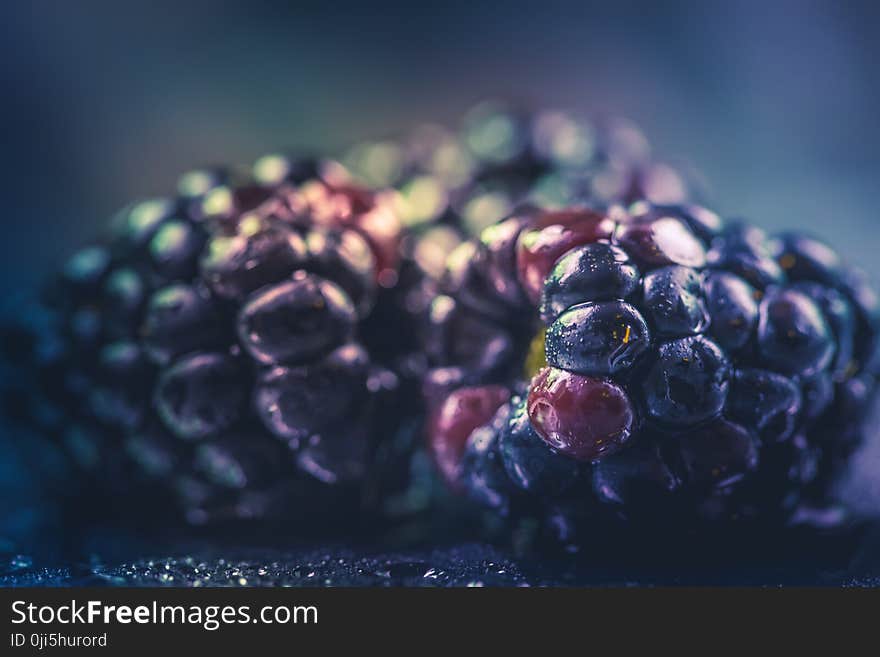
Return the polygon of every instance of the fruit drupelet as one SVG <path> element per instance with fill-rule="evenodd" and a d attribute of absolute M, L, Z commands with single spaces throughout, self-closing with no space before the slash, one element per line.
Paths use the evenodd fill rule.
<path fill-rule="evenodd" d="M 442 291 L 430 309 L 432 367 L 422 387 L 431 410 L 427 443 L 448 485 L 508 518 L 535 514 L 565 540 L 571 540 L 571 528 L 604 522 L 620 526 L 735 526 L 739 523 L 780 526 L 822 516 L 817 509 L 837 508 L 832 486 L 858 446 L 878 371 L 878 301 L 862 272 L 845 264 L 829 246 L 812 237 L 792 232 L 774 236 L 741 221 L 724 221 L 709 209 L 693 204 L 660 204 L 642 200 L 629 204 L 583 205 L 560 209 L 524 208 L 507 216 L 450 255 Z"/>

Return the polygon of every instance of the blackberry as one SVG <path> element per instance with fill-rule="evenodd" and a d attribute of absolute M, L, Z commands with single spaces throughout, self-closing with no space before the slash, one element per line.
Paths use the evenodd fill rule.
<path fill-rule="evenodd" d="M 402 245 L 403 256 L 394 292 L 380 299 L 362 325 L 377 349 L 399 363 L 397 370 L 423 375 L 426 354 L 430 360 L 451 349 L 472 369 L 494 370 L 497 381 L 511 377 L 505 369 L 515 348 L 505 325 L 511 309 L 522 304 L 523 287 L 508 275 L 512 261 L 529 256 L 511 249 L 521 230 L 517 218 L 498 223 L 515 208 L 525 208 L 534 203 L 561 208 L 581 199 L 605 201 L 648 195 L 658 201 L 673 202 L 684 198 L 685 178 L 668 166 L 651 161 L 646 140 L 634 126 L 621 120 L 597 121 L 562 111 L 527 112 L 497 103 L 485 103 L 467 114 L 456 131 L 436 126 L 420 126 L 402 139 L 362 142 L 343 154 L 339 162 L 320 165 L 322 176 L 339 185 L 361 185 L 378 191 L 394 187 L 393 204 L 407 229 Z M 479 256 L 487 277 L 474 279 L 471 260 Z M 464 239 L 481 234 L 486 234 L 485 247 L 477 249 Z M 437 290 L 439 278 L 446 278 L 445 292 L 454 293 L 455 302 Z M 430 315 L 427 328 L 420 325 L 419 317 Z M 626 270 L 620 276 L 630 276 L 633 286 L 637 277 Z M 268 170 L 273 157 L 257 168 Z M 390 325 L 401 327 L 399 331 L 387 331 Z M 408 498 L 425 497 L 414 491 Z M 414 406 L 420 402 L 414 398 L 406 401 Z M 597 230 L 611 228 L 606 221 Z"/>
<path fill-rule="evenodd" d="M 511 519 L 536 517 L 565 540 L 576 541 L 572 527 L 665 525 L 687 527 L 738 522 L 780 525 L 816 515 L 815 509 L 837 506 L 832 485 L 861 439 L 863 417 L 875 394 L 876 363 L 871 360 L 878 333 L 876 296 L 861 274 L 850 273 L 830 247 L 815 239 L 789 233 L 774 238 L 741 221 L 725 222 L 707 208 L 692 204 L 660 204 L 641 199 L 628 205 L 584 205 L 561 209 L 525 208 L 506 217 L 471 242 L 465 266 L 451 256 L 440 302 L 447 311 L 430 315 L 436 332 L 459 336 L 449 347 L 431 345 L 430 402 L 443 409 L 450 399 L 492 397 L 492 407 L 459 426 L 452 451 L 447 433 L 428 427 L 433 453 L 446 455 L 441 466 L 453 485 L 486 503 L 486 455 L 502 463 L 507 483 L 493 473 L 494 508 Z M 460 331 L 463 318 L 483 331 Z M 487 358 L 489 342 L 505 345 Z"/>
<path fill-rule="evenodd" d="M 53 436 L 81 467 L 80 485 L 128 510 L 155 507 L 158 494 L 175 496 L 187 521 L 199 523 L 262 517 L 303 505 L 304 496 L 320 496 L 322 510 L 371 496 L 406 469 L 397 452 L 421 412 L 415 390 L 421 370 L 403 367 L 413 348 L 387 339 L 389 317 L 408 319 L 408 311 L 400 309 L 402 229 L 391 193 L 331 183 L 312 162 L 276 156 L 259 160 L 252 176 L 221 168 L 196 170 L 181 177 L 177 197 L 135 203 L 120 212 L 103 238 L 76 253 L 46 288 L 51 325 L 42 338 L 59 343 L 56 353 L 30 357 L 21 369 L 34 373 L 30 406 L 50 406 L 63 418 L 52 426 L 34 427 Z M 41 420 L 31 411 L 27 420 L 37 426 Z M 35 341 L 32 330 L 21 334 Z"/>
<path fill-rule="evenodd" d="M 583 374 L 608 375 L 627 370 L 650 346 L 651 337 L 646 321 L 636 309 L 628 303 L 617 301 L 578 303 L 561 314 L 547 330 L 545 341 L 547 363 L 557 368 Z"/>

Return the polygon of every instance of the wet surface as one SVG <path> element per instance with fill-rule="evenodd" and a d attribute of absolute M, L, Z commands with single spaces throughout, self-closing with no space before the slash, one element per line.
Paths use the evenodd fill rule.
<path fill-rule="evenodd" d="M 105 564 L 97 555 L 89 562 L 54 568 L 41 567 L 20 556 L 4 559 L 0 574 L 0 586 L 127 586 L 218 587 L 275 586 L 304 587 L 445 587 L 524 586 L 550 584 L 550 579 L 526 575 L 517 563 L 493 548 L 480 545 L 464 545 L 444 550 L 377 553 L 340 548 L 313 549 L 303 548 L 287 551 L 250 549 L 208 550 L 198 553 L 183 552 Z"/>
<path fill-rule="evenodd" d="M 300 547 L 288 550 L 190 548 L 129 559 L 105 561 L 96 554 L 84 561 L 60 566 L 45 566 L 24 555 L 3 555 L 0 565 L 0 586 L 43 587 L 87 586 L 92 587 L 261 587 L 265 586 L 310 587 L 468 587 L 598 586 L 629 587 L 666 585 L 741 584 L 771 587 L 790 585 L 880 587 L 880 542 L 875 531 L 854 552 L 846 564 L 820 563 L 788 567 L 783 564 L 741 565 L 719 571 L 689 571 L 641 566 L 629 569 L 618 564 L 610 567 L 574 557 L 514 558 L 507 551 L 483 544 L 463 544 L 440 549 L 381 552 L 365 549 Z"/>

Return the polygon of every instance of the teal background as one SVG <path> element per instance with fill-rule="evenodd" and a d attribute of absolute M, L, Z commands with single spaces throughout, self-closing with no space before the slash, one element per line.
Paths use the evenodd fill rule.
<path fill-rule="evenodd" d="M 878 74 L 880 7 L 876 3 L 793 0 L 717 2 L 514 2 L 501 4 L 388 2 L 342 3 L 240 1 L 121 2 L 33 0 L 2 5 L 0 52 L 6 91 L 2 116 L 5 127 L 5 250 L 0 277 L 6 303 L 27 292 L 46 268 L 95 232 L 113 210 L 135 197 L 169 192 L 180 171 L 211 162 L 248 162 L 265 151 L 286 145 L 335 151 L 356 139 L 390 134 L 424 120 L 452 123 L 474 102 L 492 96 L 538 107 L 560 107 L 624 115 L 642 124 L 660 154 L 696 166 L 711 182 L 716 204 L 724 213 L 745 215 L 770 227 L 801 227 L 815 230 L 876 272 L 875 199 L 880 173 L 880 78 Z"/>

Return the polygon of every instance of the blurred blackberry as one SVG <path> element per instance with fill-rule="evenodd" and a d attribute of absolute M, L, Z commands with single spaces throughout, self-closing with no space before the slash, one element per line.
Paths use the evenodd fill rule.
<path fill-rule="evenodd" d="M 378 189 L 393 187 L 397 192 L 396 203 L 400 217 L 409 229 L 403 250 L 415 264 L 437 278 L 443 272 L 444 258 L 461 240 L 479 235 L 481 231 L 525 204 L 536 204 L 546 208 L 559 208 L 585 201 L 600 203 L 646 199 L 660 203 L 678 203 L 697 195 L 695 176 L 685 176 L 671 165 L 653 160 L 647 140 L 637 127 L 623 119 L 592 120 L 574 113 L 555 110 L 527 111 L 496 102 L 483 102 L 465 114 L 457 131 L 434 125 L 421 125 L 404 138 L 361 142 L 343 154 L 330 172 L 333 177 Z"/>
<path fill-rule="evenodd" d="M 258 160 L 251 175 L 217 168 L 192 171 L 182 176 L 176 197 L 137 202 L 121 211 L 101 239 L 74 254 L 45 290 L 50 323 L 42 338 L 56 349 L 19 358 L 18 369 L 32 373 L 20 421 L 51 437 L 79 470 L 79 489 L 95 493 L 88 503 L 79 495 L 77 504 L 123 515 L 165 515 L 166 497 L 177 500 L 187 521 L 198 524 L 271 516 L 310 519 L 332 525 L 332 508 L 375 503 L 386 487 L 397 486 L 406 442 L 419 413 L 419 399 L 409 392 L 422 371 L 404 367 L 413 347 L 387 339 L 397 328 L 386 322 L 399 292 L 402 228 L 389 193 L 328 183 L 316 162 L 275 155 Z M 12 336 L 31 353 L 38 333 L 28 326 Z M 52 411 L 51 424 L 36 411 Z"/>
<path fill-rule="evenodd" d="M 446 482 L 512 521 L 535 517 L 565 542 L 577 543 L 585 526 L 593 537 L 606 523 L 621 527 L 774 526 L 818 518 L 845 520 L 846 513 L 815 512 L 837 507 L 833 485 L 861 440 L 865 414 L 875 394 L 878 316 L 875 291 L 825 244 L 803 234 L 787 233 L 771 238 L 754 225 L 723 221 L 711 211 L 693 204 L 658 204 L 642 200 L 631 204 L 516 211 L 452 254 L 441 294 L 433 302 L 430 315 L 433 333 L 426 344 L 433 366 L 424 386 L 432 412 L 427 444 Z"/>

